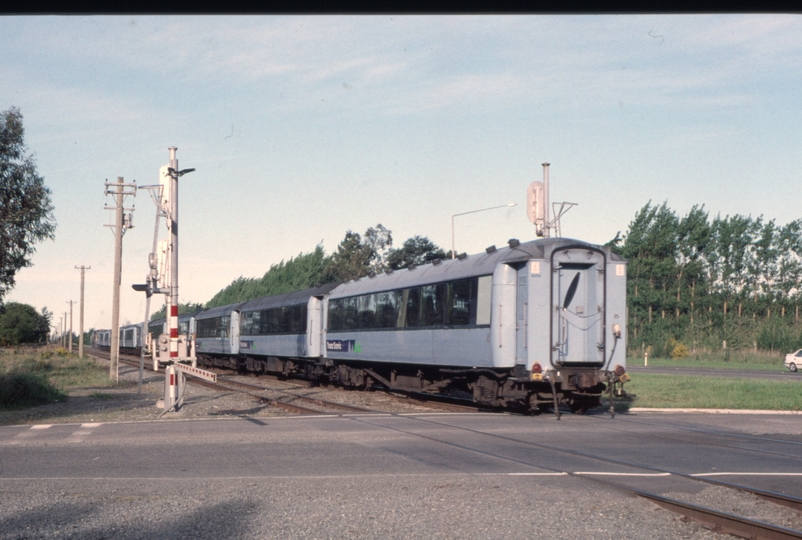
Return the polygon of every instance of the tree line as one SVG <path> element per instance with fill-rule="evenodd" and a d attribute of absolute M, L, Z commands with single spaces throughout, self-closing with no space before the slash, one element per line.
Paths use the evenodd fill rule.
<path fill-rule="evenodd" d="M 398 248 L 393 247 L 392 231 L 380 224 L 367 229 L 363 235 L 349 229 L 335 251 L 329 256 L 320 244 L 312 251 L 271 266 L 262 278 L 238 278 L 219 292 L 206 304 L 207 308 L 241 302 L 261 297 L 297 291 L 339 281 L 347 281 L 386 271 L 426 264 L 438 258 L 445 259 L 449 254 L 424 236 L 416 235 L 408 239 Z"/>
<path fill-rule="evenodd" d="M 740 349 L 787 350 L 802 346 L 802 321 L 799 316 L 802 299 L 802 218 L 781 226 L 774 220 L 739 215 L 711 217 L 703 206 L 696 205 L 682 217 L 663 203 L 655 206 L 650 202 L 638 211 L 622 241 L 613 241 L 614 249 L 629 261 L 628 272 L 629 345 L 632 354 L 640 354 L 650 348 L 654 354 L 680 356 L 696 349 L 714 350 L 723 348 Z"/>

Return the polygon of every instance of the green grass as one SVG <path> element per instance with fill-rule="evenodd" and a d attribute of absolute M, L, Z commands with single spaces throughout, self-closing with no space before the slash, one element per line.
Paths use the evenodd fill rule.
<path fill-rule="evenodd" d="M 791 381 L 777 381 L 740 378 L 681 376 L 636 373 L 631 375 L 631 381 L 624 386 L 627 393 L 637 395 L 631 407 L 662 408 L 740 409 L 802 411 L 802 383 Z"/>
<path fill-rule="evenodd" d="M 91 358 L 80 359 L 76 354 L 71 354 L 62 349 L 49 349 L 31 350 L 8 349 L 0 351 L 0 409 L 17 409 L 65 399 L 69 388 L 92 386 L 113 386 L 109 379 L 107 371 L 102 368 Z"/>

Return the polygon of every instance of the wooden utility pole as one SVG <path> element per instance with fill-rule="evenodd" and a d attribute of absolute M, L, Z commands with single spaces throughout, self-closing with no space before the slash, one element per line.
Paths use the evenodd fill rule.
<path fill-rule="evenodd" d="M 75 266 L 75 268 L 81 270 L 80 302 L 79 307 L 79 335 L 78 354 L 80 358 L 83 358 L 84 332 L 84 293 L 85 271 L 91 269 L 91 267 L 86 267 L 82 265 L 81 267 Z"/>
<path fill-rule="evenodd" d="M 69 332 L 69 336 L 68 339 L 69 341 L 68 350 L 71 354 L 73 343 L 73 305 L 75 301 L 70 300 L 66 302 L 70 304 Z"/>
<path fill-rule="evenodd" d="M 62 338 L 61 342 L 62 344 L 62 348 L 66 348 L 67 346 L 66 338 L 67 326 L 67 311 L 62 314 L 64 315 L 62 319 L 63 322 L 62 327 Z"/>
<path fill-rule="evenodd" d="M 110 340 L 110 378 L 115 381 L 119 380 L 118 366 L 119 356 L 119 314 L 121 275 L 122 238 L 126 230 L 132 227 L 131 220 L 131 214 L 125 215 L 124 200 L 126 195 L 136 195 L 136 184 L 123 184 L 124 177 L 118 177 L 116 183 L 106 182 L 106 195 L 113 194 L 116 203 L 115 207 L 106 207 L 106 209 L 116 210 L 116 221 L 114 226 L 115 242 L 115 256 L 113 280 L 113 291 L 112 324 Z M 111 190 L 109 186 L 114 186 L 116 190 Z M 134 188 L 126 191 L 126 188 Z"/>

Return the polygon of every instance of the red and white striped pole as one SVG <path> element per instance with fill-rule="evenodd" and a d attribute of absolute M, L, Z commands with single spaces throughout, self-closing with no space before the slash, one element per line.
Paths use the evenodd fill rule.
<path fill-rule="evenodd" d="M 169 194 L 170 208 L 169 219 L 170 241 L 170 298 L 169 321 L 168 325 L 170 338 L 170 362 L 178 362 L 178 305 L 179 301 L 178 292 L 178 184 L 179 170 L 176 155 L 177 147 L 169 147 L 170 157 L 170 187 Z"/>

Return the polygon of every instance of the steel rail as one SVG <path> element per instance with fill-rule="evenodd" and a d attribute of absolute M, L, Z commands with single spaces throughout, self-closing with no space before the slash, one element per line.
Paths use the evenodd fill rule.
<path fill-rule="evenodd" d="M 664 473 L 688 480 L 700 482 L 743 491 L 765 499 L 774 503 L 802 511 L 802 499 L 744 486 L 659 468 L 654 466 L 630 462 L 618 459 L 608 458 L 582 452 L 529 441 L 522 440 L 512 437 L 489 433 L 475 429 L 459 426 L 454 426 L 449 424 L 448 427 L 531 446 L 545 450 L 595 460 L 605 463 L 619 465 L 631 468 L 648 470 L 657 473 Z M 802 532 L 775 526 L 737 516 L 732 516 L 758 529 L 765 525 L 780 532 L 765 531 L 765 535 L 747 535 L 748 538 L 786 539 L 791 538 L 802 538 Z M 636 495 L 659 499 L 670 500 L 655 494 L 644 492 L 595 476 L 573 473 L 568 473 L 573 476 L 583 478 L 630 492 Z M 442 425 L 442 423 L 430 418 L 415 418 L 420 422 Z M 536 465 L 541 468 L 558 472 L 565 472 L 540 465 Z M 689 508 L 694 506 L 687 503 L 681 503 Z M 700 512 L 704 511 L 704 507 L 698 507 Z M 439 441 L 445 444 L 452 444 L 447 441 Z M 433 441 L 438 439 L 426 437 Z M 789 531 L 792 535 L 788 536 Z"/>
<path fill-rule="evenodd" d="M 714 532 L 722 532 L 750 539 L 781 540 L 802 539 L 802 532 L 777 526 L 767 523 L 717 511 L 712 509 L 683 502 L 642 491 L 629 489 L 629 491 L 640 497 L 647 499 L 673 512 L 681 514 L 688 518 L 711 527 Z"/>
<path fill-rule="evenodd" d="M 335 408 L 351 412 L 372 413 L 376 413 L 377 411 L 365 408 L 331 401 L 320 398 L 306 396 L 284 390 L 267 388 L 261 386 L 239 381 L 235 381 L 230 379 L 222 379 L 222 382 L 254 390 L 279 392 L 288 395 L 305 402 L 324 407 Z"/>
<path fill-rule="evenodd" d="M 263 402 L 269 405 L 278 407 L 291 412 L 296 412 L 302 414 L 312 414 L 316 415 L 325 414 L 333 414 L 302 406 L 286 402 L 287 401 L 278 400 L 255 394 L 254 393 L 229 387 L 222 384 L 196 379 L 189 379 L 191 383 L 221 391 L 230 391 L 244 394 Z"/>
<path fill-rule="evenodd" d="M 470 413 L 481 412 L 490 412 L 493 410 L 479 405 L 470 405 L 452 402 L 454 398 L 448 398 L 440 396 L 429 395 L 421 393 L 400 391 L 398 390 L 384 390 L 385 394 L 397 400 L 406 399 L 411 399 L 422 403 L 428 407 L 451 412 L 466 412 Z"/>
<path fill-rule="evenodd" d="M 281 400 L 273 399 L 258 395 L 251 392 L 229 387 L 218 383 L 214 383 L 193 378 L 189 378 L 188 382 L 220 391 L 230 391 L 245 394 L 253 398 L 268 404 L 285 410 L 291 412 L 310 415 L 331 414 L 326 412 L 286 402 Z M 125 358 L 121 355 L 119 361 L 128 365 L 139 367 L 139 360 Z M 95 352 L 96 356 L 105 359 L 109 359 L 104 351 Z M 240 383 L 233 381 L 225 381 L 231 384 L 255 387 L 255 385 L 247 385 L 247 383 Z M 151 367 L 146 365 L 146 370 L 153 371 Z M 263 388 L 261 390 L 269 390 Z"/>

